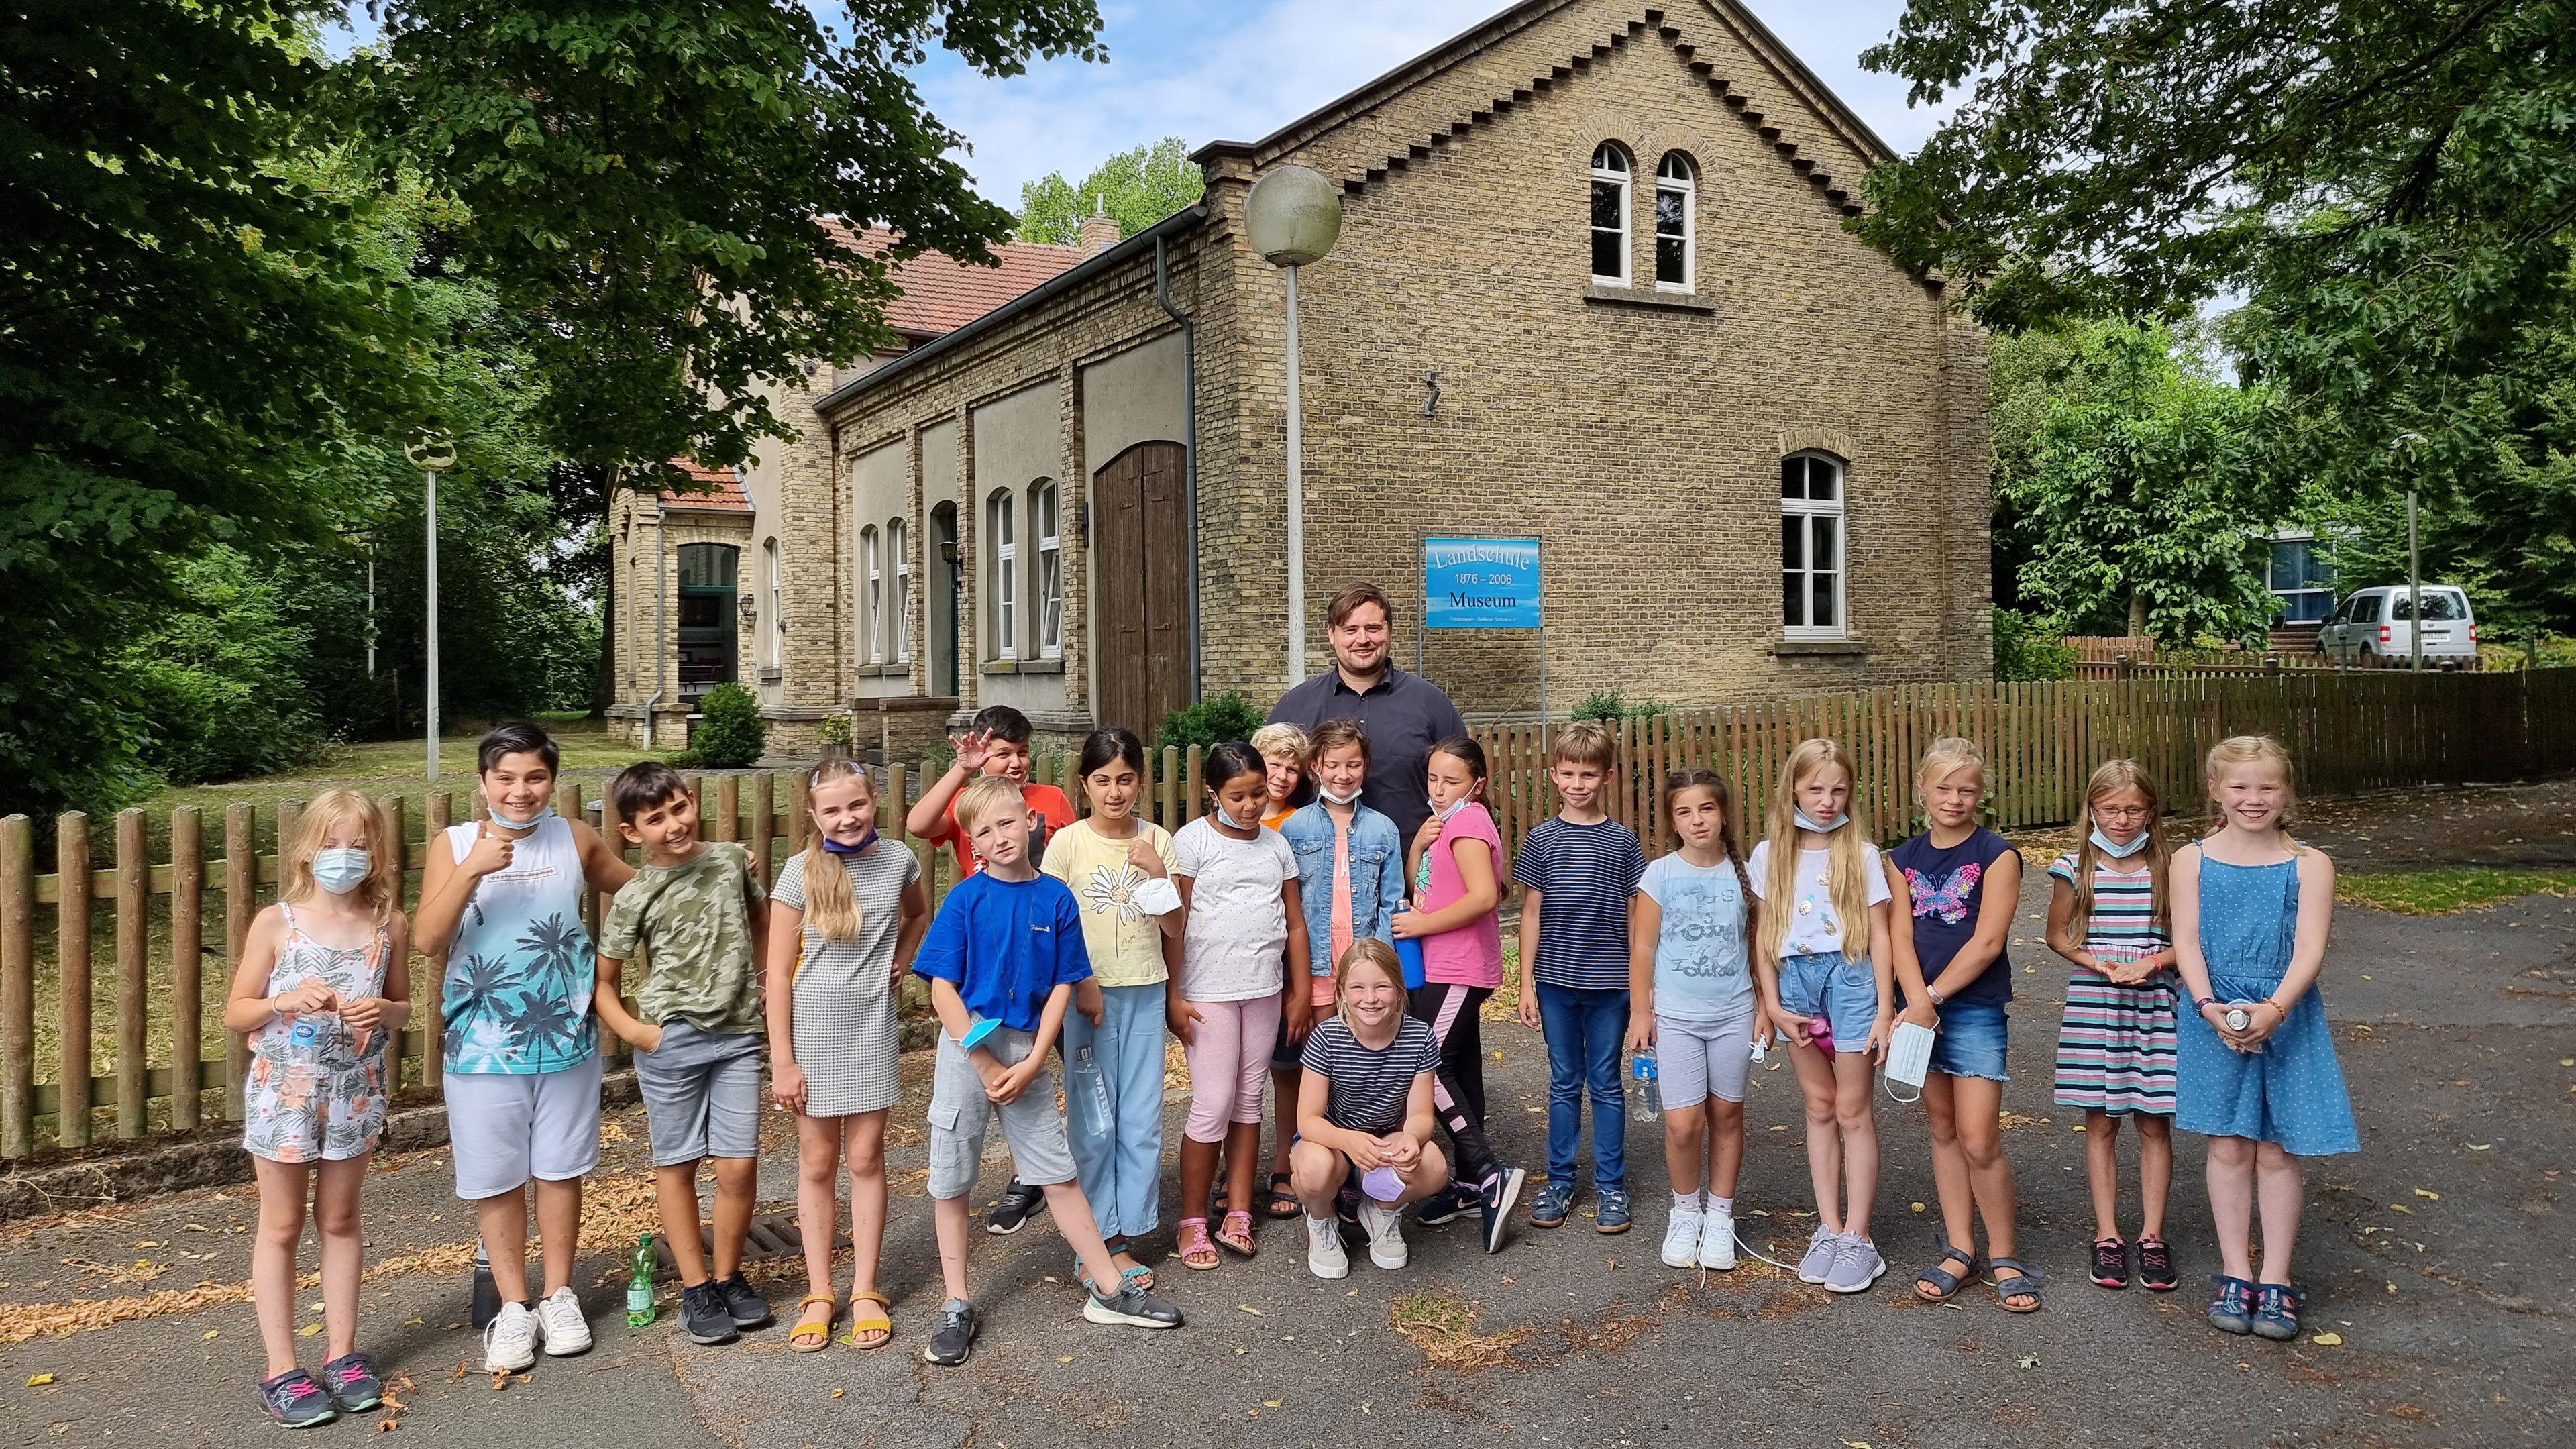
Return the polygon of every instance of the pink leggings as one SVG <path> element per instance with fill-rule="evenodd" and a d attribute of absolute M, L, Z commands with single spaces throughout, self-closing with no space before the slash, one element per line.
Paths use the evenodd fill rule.
<path fill-rule="evenodd" d="M 1236 1001 L 1189 1003 L 1202 1015 L 1194 1029 L 1195 1042 L 1184 1047 L 1193 1094 L 1184 1132 L 1190 1141 L 1212 1143 L 1224 1140 L 1229 1123 L 1258 1123 L 1262 1116 L 1262 1090 L 1281 1015 L 1281 1000 L 1276 994 Z"/>

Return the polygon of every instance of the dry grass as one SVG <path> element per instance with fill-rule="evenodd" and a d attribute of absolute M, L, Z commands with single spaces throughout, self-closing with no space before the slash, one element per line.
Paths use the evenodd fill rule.
<path fill-rule="evenodd" d="M 1446 1287 L 1435 1290 L 1419 1290 L 1399 1295 L 1390 1307 L 1389 1326 L 1422 1349 L 1431 1366 L 1458 1372 L 1471 1372 L 1506 1360 L 1510 1350 L 1530 1334 L 1527 1325 L 1502 1334 L 1476 1335 L 1477 1312 Z"/>

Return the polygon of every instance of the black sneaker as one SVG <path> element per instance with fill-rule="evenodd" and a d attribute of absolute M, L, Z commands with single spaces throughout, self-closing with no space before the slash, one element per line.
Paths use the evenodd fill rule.
<path fill-rule="evenodd" d="M 2126 1242 L 2116 1237 L 2096 1239 L 2092 1244 L 2091 1281 L 2100 1287 L 2112 1290 L 2124 1290 L 2130 1279 Z"/>
<path fill-rule="evenodd" d="M 2179 1279 L 2173 1264 L 2171 1247 L 2159 1238 L 2142 1237 L 2137 1246 L 2139 1266 L 2139 1280 L 2144 1287 L 2154 1292 L 2170 1292 L 2178 1286 Z"/>
<path fill-rule="evenodd" d="M 1483 1250 L 1490 1255 L 1500 1249 L 1508 1226 L 1510 1215 L 1526 1182 L 1526 1170 L 1510 1166 L 1499 1166 L 1484 1185 L 1480 1200 Z"/>
<path fill-rule="evenodd" d="M 262 1405 L 268 1414 L 283 1427 L 302 1428 L 329 1423 L 339 1416 L 330 1396 L 309 1372 L 298 1366 L 265 1381 L 258 1387 Z"/>
<path fill-rule="evenodd" d="M 935 1366 L 952 1366 L 964 1363 L 968 1358 L 977 1327 L 976 1315 L 972 1304 L 952 1298 L 943 1308 L 939 1327 L 923 1350 L 924 1361 Z"/>
<path fill-rule="evenodd" d="M 1008 1235 L 1018 1232 L 1031 1214 L 1045 1205 L 1044 1189 L 1023 1184 L 1015 1177 L 1007 1186 L 987 1217 L 986 1232 L 995 1235 Z"/>
<path fill-rule="evenodd" d="M 770 1326 L 775 1320 L 767 1299 L 738 1272 L 733 1276 L 714 1283 L 732 1323 L 737 1329 L 755 1329 Z"/>
<path fill-rule="evenodd" d="M 740 1336 L 720 1286 L 712 1280 L 693 1286 L 685 1286 L 681 1293 L 682 1327 L 694 1344 L 710 1346 L 732 1342 Z"/>
<path fill-rule="evenodd" d="M 331 1399 L 341 1412 L 356 1413 L 375 1409 L 382 1401 L 384 1387 L 377 1372 L 371 1355 L 363 1352 L 353 1352 L 322 1365 L 320 1379 Z"/>
<path fill-rule="evenodd" d="M 1180 1326 L 1182 1319 L 1178 1310 L 1166 1301 L 1131 1283 L 1112 1296 L 1088 1295 L 1083 1311 L 1085 1319 L 1093 1323 L 1125 1325 L 1149 1329 L 1166 1329 Z"/>
<path fill-rule="evenodd" d="M 1453 1221 L 1463 1213 L 1468 1200 L 1454 1184 L 1443 1188 L 1423 1199 L 1417 1205 L 1417 1221 L 1424 1226 L 1438 1226 Z"/>
<path fill-rule="evenodd" d="M 1361 1194 L 1355 1186 L 1345 1185 L 1337 1194 L 1335 1202 L 1335 1214 L 1338 1221 L 1354 1229 L 1359 1228 L 1359 1209 Z"/>

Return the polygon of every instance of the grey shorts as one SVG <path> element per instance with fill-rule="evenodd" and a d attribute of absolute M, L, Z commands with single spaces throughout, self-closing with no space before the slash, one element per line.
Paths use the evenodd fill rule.
<path fill-rule="evenodd" d="M 1749 1003 L 1741 1013 L 1719 1023 L 1675 1021 L 1658 1013 L 1656 1020 L 1656 1052 L 1661 1099 L 1667 1107 L 1698 1107 L 1711 1095 L 1739 1105 L 1745 1098 L 1749 1073 L 1754 1011 Z"/>
<path fill-rule="evenodd" d="M 561 1181 L 582 1178 L 596 1167 L 601 1153 L 603 1055 L 595 1051 L 583 1063 L 554 1072 L 534 1074 L 445 1074 L 443 1079 L 458 1197 L 473 1201 L 519 1191 L 531 1179 Z"/>
<path fill-rule="evenodd" d="M 692 1162 L 708 1156 L 749 1158 L 758 1157 L 763 1037 L 760 1033 L 710 1033 L 677 1018 L 665 1024 L 658 1048 L 634 1053 L 636 1080 L 647 1110 L 653 1162 L 656 1167 Z"/>
<path fill-rule="evenodd" d="M 990 1120 L 998 1113 L 1019 1181 L 1035 1187 L 1074 1181 L 1076 1172 L 1050 1069 L 1042 1067 L 1027 1089 L 1010 1104 L 993 1103 L 965 1050 L 943 1031 L 936 1046 L 933 1093 L 929 1111 L 930 1137 L 928 1195 L 946 1201 L 968 1195 L 976 1181 Z M 1035 1043 L 1034 1034 L 1002 1026 L 980 1045 L 1006 1066 L 1021 1063 Z"/>

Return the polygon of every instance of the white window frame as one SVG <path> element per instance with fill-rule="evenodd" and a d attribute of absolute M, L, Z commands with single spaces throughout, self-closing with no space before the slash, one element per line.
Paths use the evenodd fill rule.
<path fill-rule="evenodd" d="M 1630 285 L 1630 275 L 1633 267 L 1630 206 L 1634 162 L 1616 142 L 1605 141 L 1596 146 L 1589 175 L 1592 185 L 1586 191 L 1587 247 L 1595 246 L 1607 229 L 1599 226 L 1592 209 L 1595 189 L 1604 184 L 1617 187 L 1618 245 L 1619 271 L 1613 275 L 1591 271 L 1593 284 L 1623 287 Z"/>
<path fill-rule="evenodd" d="M 1656 290 L 1687 293 L 1695 289 L 1695 167 L 1689 155 L 1677 150 L 1667 152 L 1659 163 L 1656 183 Z M 1681 278 L 1677 281 L 1666 281 L 1662 275 L 1662 246 L 1667 237 L 1662 225 L 1662 198 L 1668 192 L 1680 197 L 1681 230 L 1672 238 L 1679 242 L 1681 255 Z"/>
<path fill-rule="evenodd" d="M 1848 582 L 1849 578 L 1848 469 L 1842 460 L 1824 453 L 1801 452 L 1782 459 L 1783 474 L 1792 462 L 1803 463 L 1799 497 L 1782 494 L 1780 507 L 1784 521 L 1796 520 L 1800 536 L 1800 564 L 1793 569 L 1787 558 L 1784 526 L 1782 638 L 1797 640 L 1842 640 L 1849 636 Z M 1820 625 L 1812 622 L 1816 575 L 1831 574 L 1834 623 Z M 1835 547 L 1831 569 L 1816 567 L 1818 522 L 1829 519 Z M 1820 464 L 1832 469 L 1832 499 L 1813 499 L 1812 470 Z M 1786 585 L 1792 577 L 1798 579 L 1798 622 L 1791 622 Z"/>
<path fill-rule="evenodd" d="M 895 582 L 890 623 L 894 641 L 895 662 L 906 664 L 910 662 L 909 610 L 911 577 L 907 521 L 899 517 L 888 521 L 886 532 Z"/>
<path fill-rule="evenodd" d="M 1050 660 L 1062 658 L 1063 583 L 1061 541 L 1061 492 L 1051 480 L 1041 480 L 1030 489 L 1031 528 L 1036 537 L 1035 582 L 1033 597 L 1037 608 L 1035 638 L 1037 657 Z"/>
<path fill-rule="evenodd" d="M 861 626 L 867 645 L 866 658 L 870 665 L 883 663 L 882 637 L 879 622 L 883 618 L 882 567 L 879 532 L 873 525 L 862 529 L 861 539 L 865 589 Z"/>
<path fill-rule="evenodd" d="M 1019 656 L 1016 632 L 1018 602 L 1015 500 L 1008 490 L 999 490 L 989 497 L 987 507 L 987 532 L 991 547 L 989 576 L 992 592 L 991 617 L 994 624 L 994 659 L 1014 662 Z"/>
<path fill-rule="evenodd" d="M 773 537 L 765 540 L 763 547 L 763 561 L 766 589 L 767 627 L 761 630 L 761 646 L 765 664 L 772 669 L 781 668 L 783 651 L 781 646 L 784 629 L 783 599 L 780 552 L 777 539 Z"/>

